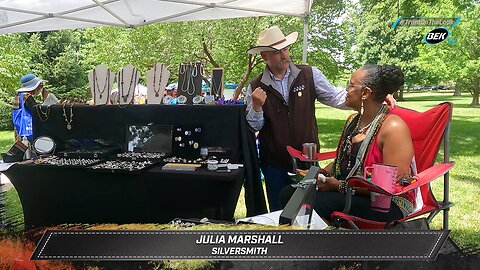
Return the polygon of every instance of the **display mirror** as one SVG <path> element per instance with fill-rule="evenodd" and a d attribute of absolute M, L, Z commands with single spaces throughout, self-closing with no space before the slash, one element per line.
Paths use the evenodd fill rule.
<path fill-rule="evenodd" d="M 35 151 L 38 155 L 46 155 L 53 154 L 55 150 L 56 145 L 53 139 L 49 137 L 45 136 L 41 136 L 35 139 L 33 144 Z"/>

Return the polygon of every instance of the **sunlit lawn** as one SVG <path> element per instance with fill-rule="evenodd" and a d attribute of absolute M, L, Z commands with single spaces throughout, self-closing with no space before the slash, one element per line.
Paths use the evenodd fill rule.
<path fill-rule="evenodd" d="M 450 159 L 455 161 L 455 168 L 451 171 L 450 184 L 450 198 L 455 204 L 450 212 L 450 226 L 452 238 L 461 246 L 480 246 L 480 213 L 478 213 L 480 197 L 480 145 L 478 141 L 480 137 L 480 108 L 470 108 L 471 97 L 468 93 L 461 97 L 453 97 L 451 92 L 427 92 L 423 93 L 405 93 L 406 101 L 398 102 L 400 106 L 422 111 L 442 102 L 449 101 L 454 103 L 454 110 L 450 141 Z M 337 144 L 341 129 L 347 116 L 353 112 L 335 109 L 317 104 L 317 117 L 322 151 L 334 150 Z M 5 152 L 13 142 L 13 134 L 9 131 L 0 131 L 0 152 Z M 242 191 L 235 214 L 235 218 L 245 217 L 246 210 Z M 443 182 L 438 178 L 432 185 L 438 200 L 442 199 Z M 440 228 L 442 221 L 442 215 L 438 214 L 433 221 L 433 228 Z M 15 208 L 20 207 L 20 203 L 18 199 L 10 198 L 9 201 L 17 204 Z M 13 189 L 11 193 L 16 194 Z"/>

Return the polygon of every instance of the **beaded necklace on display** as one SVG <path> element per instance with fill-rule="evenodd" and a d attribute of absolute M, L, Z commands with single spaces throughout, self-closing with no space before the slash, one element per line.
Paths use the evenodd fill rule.
<path fill-rule="evenodd" d="M 161 88 L 161 84 L 163 73 L 163 64 L 161 64 L 160 69 L 160 74 L 158 84 L 156 82 L 156 76 L 157 72 L 156 71 L 157 65 L 154 66 L 154 70 L 153 75 L 154 75 L 153 82 L 153 89 L 156 97 L 159 97 Z M 158 88 L 155 87 L 158 85 Z"/>
<path fill-rule="evenodd" d="M 125 96 L 124 93 L 125 93 L 124 86 L 124 72 L 123 68 L 121 72 L 120 71 L 120 76 L 119 93 L 123 99 L 124 102 L 126 103 L 132 89 L 132 85 L 135 87 L 133 84 L 134 80 L 135 82 L 137 78 L 137 71 L 135 67 L 134 69 L 133 67 L 132 72 L 130 79 L 130 83 L 128 87 L 128 90 Z M 121 85 L 121 89 L 120 87 Z"/>
<path fill-rule="evenodd" d="M 37 107 L 37 113 L 39 117 L 40 120 L 43 121 L 47 121 L 49 117 L 50 110 L 50 106 L 48 106 L 47 105 L 46 110 L 45 112 L 40 108 L 44 105 L 39 105 L 35 106 Z M 43 114 L 43 119 L 42 117 Z"/>
<path fill-rule="evenodd" d="M 73 120 L 73 103 L 71 104 L 70 109 L 70 118 L 69 120 L 66 113 L 65 104 L 64 102 L 62 109 L 63 109 L 63 114 L 65 121 L 67 125 L 66 126 L 67 130 L 71 130 L 72 128 L 71 124 Z"/>
<path fill-rule="evenodd" d="M 99 98 L 102 99 L 104 91 L 105 92 L 107 88 L 107 87 L 110 83 L 110 72 L 107 68 L 107 73 L 104 85 L 102 90 L 100 90 L 100 85 L 99 87 L 98 78 L 95 69 L 93 71 L 94 93 L 96 94 L 98 91 L 99 95 Z"/>

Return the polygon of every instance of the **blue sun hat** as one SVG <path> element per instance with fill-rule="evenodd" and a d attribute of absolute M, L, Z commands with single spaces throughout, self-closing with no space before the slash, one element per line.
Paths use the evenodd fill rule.
<path fill-rule="evenodd" d="M 20 80 L 21 85 L 22 83 L 22 87 L 16 90 L 16 92 L 28 92 L 33 90 L 37 88 L 39 84 L 45 81 L 37 77 L 36 75 L 32 74 L 25 74 Z"/>

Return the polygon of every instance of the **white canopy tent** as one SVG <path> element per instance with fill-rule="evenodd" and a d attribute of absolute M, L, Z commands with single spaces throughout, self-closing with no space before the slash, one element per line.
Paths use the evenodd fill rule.
<path fill-rule="evenodd" d="M 304 18 L 304 50 L 303 61 L 306 62 L 306 53 L 308 24 L 308 18 L 313 0 L 183 0 L 56 0 L 0 0 L 0 33 L 31 32 L 92 27 L 105 26 L 135 27 L 158 22 L 170 22 L 217 19 L 275 15 L 290 15 Z"/>

